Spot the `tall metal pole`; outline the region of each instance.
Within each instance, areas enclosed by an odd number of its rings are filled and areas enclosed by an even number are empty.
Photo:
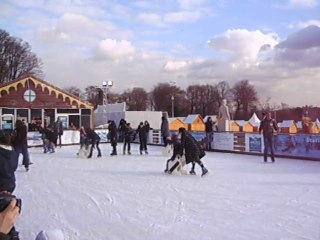
[[[171,98],[172,102],[172,118],[174,118],[174,98],[173,94]]]
[[[172,94],[171,92],[172,96],[171,94],[172,108],[172,118],[174,118],[174,87],[176,86],[176,82],[174,81],[170,81],[170,84],[172,88]]]

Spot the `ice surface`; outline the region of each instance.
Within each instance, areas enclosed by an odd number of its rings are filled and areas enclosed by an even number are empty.
[[[167,175],[163,173],[167,157],[162,156],[163,147],[149,145],[149,155],[140,156],[137,145],[132,145],[132,156],[122,155],[122,145],[118,146],[119,156],[110,157],[111,148],[108,143],[101,145],[103,157],[98,159],[96,150],[92,159],[77,158],[78,146],[64,146],[52,154],[43,154],[41,148],[30,148],[30,154],[34,163],[28,173],[21,165],[16,173],[17,181],[16,195],[22,198],[22,213],[16,226],[22,239],[34,240],[40,230],[62,229],[67,239],[113,240],[122,239],[138,240],[169,239],[190,240],[194,239],[235,240],[257,240],[264,239],[273,240],[320,239],[320,162],[305,161],[288,159],[276,159],[276,163],[263,164],[261,157],[236,154],[217,153],[209,152],[203,160],[210,173],[203,178],[200,177],[201,169],[196,167],[197,176]]]

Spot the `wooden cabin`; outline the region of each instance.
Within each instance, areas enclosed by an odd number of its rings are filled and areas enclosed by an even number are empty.
[[[283,133],[298,133],[298,128],[296,124],[293,120],[285,120],[279,124],[280,128],[280,132]]]
[[[241,131],[241,127],[237,121],[234,120],[229,122],[231,122],[231,131],[234,132],[240,132]]]
[[[59,116],[65,129],[69,128],[72,125],[77,128],[83,125],[85,126],[92,127],[93,119],[93,110],[94,106],[90,103],[42,80],[31,75],[26,75],[11,82],[6,83],[0,86],[0,129],[12,130],[16,120],[24,120],[29,126],[29,131],[35,128],[36,124],[41,124],[42,126],[52,124]]]
[[[254,127],[250,122],[242,120],[237,120],[235,121],[239,127],[241,133],[242,132],[252,132],[254,131]]]
[[[169,130],[174,131],[178,131],[179,129],[179,128],[183,127],[187,129],[188,128],[187,124],[182,121],[181,118],[168,118],[169,126]]]
[[[202,118],[199,114],[195,114],[193,115],[188,115],[183,121],[186,125],[187,123],[187,130],[192,131],[205,131],[205,123]]]

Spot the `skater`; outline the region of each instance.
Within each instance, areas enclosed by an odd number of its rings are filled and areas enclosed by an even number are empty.
[[[166,147],[168,143],[168,138],[170,134],[169,131],[169,124],[166,116],[162,116],[161,131],[161,135],[163,139],[164,146]]]
[[[171,174],[175,169],[182,174],[187,174],[183,167],[187,163],[185,162],[185,158],[183,155],[183,149],[180,141],[178,140],[177,139],[176,135],[172,135],[171,140],[168,141],[168,146],[171,145],[172,145],[173,150],[171,158],[167,160],[166,165],[166,167],[164,171],[166,173]],[[169,166],[171,162],[172,163],[171,166],[172,169],[171,170]],[[177,160],[175,164],[175,162],[176,158]]]
[[[117,155],[117,149],[116,149],[118,138],[117,129],[116,125],[114,121],[110,121],[109,119],[108,124],[109,122],[108,131],[109,129],[108,138],[110,140],[112,148],[113,148],[112,153],[110,155],[112,156]]]
[[[259,133],[263,132],[264,148],[264,161],[266,164],[269,148],[270,150],[272,163],[273,162],[274,164],[275,160],[274,154],[273,139],[273,135],[274,131],[278,131],[278,127],[276,122],[273,118],[272,120],[271,113],[269,112],[263,112],[263,115],[264,117],[260,124],[259,131]]]
[[[145,154],[148,154],[147,147],[147,126],[142,122],[141,121],[136,131],[139,135],[139,140],[140,144],[139,149],[140,147],[140,155],[142,155],[144,150]]]
[[[18,164],[18,158],[13,158],[14,153],[11,144],[11,139],[10,134],[0,130],[0,190],[1,194],[11,194],[14,192],[16,185],[15,171],[17,170]],[[19,215],[19,209],[16,205],[16,200],[12,200],[12,201],[6,209],[0,213],[0,239],[19,239],[19,233],[15,230],[14,226],[13,226],[16,220]],[[4,237],[7,236],[7,238]]]
[[[151,129],[152,131],[152,128],[151,128],[149,123],[146,119],[144,123],[146,130],[147,137],[146,141],[148,145],[149,139],[149,133]]]
[[[29,169],[30,161],[28,149],[27,140],[27,128],[25,124],[20,120],[16,120],[16,127],[13,132],[12,135],[13,156],[14,160],[18,162],[19,157],[20,153],[23,155],[23,164],[27,172]]]
[[[207,149],[210,150],[211,150],[211,145],[213,138],[213,128],[214,124],[211,117],[208,117],[208,118],[205,124],[206,137]]]
[[[179,132],[181,135],[181,147],[184,152],[186,160],[186,164],[191,163],[192,163],[192,167],[189,173],[192,175],[196,175],[195,168],[195,163],[196,163],[201,167],[202,171],[201,177],[208,173],[208,171],[204,166],[201,160],[200,159],[205,156],[205,152],[201,149],[200,145],[194,137],[187,132],[185,128],[179,128]]]
[[[45,126],[43,129],[40,125],[39,127],[39,131],[42,135],[43,142],[43,146],[44,152],[42,153],[48,153],[46,152],[54,153],[55,151],[55,146],[56,136],[54,132]]]
[[[119,141],[120,142],[124,142],[124,138],[125,134],[124,136],[125,133],[126,121],[125,119],[121,119],[119,123],[118,129]]]
[[[90,152],[87,158],[91,158],[92,156],[94,146],[95,147],[97,148],[98,153],[97,157],[101,157],[101,151],[99,147],[100,139],[99,135],[92,129],[90,128],[89,127],[86,131],[86,141],[91,144],[91,147]]]
[[[87,134],[84,126],[81,126],[80,131],[79,129],[80,135],[80,149],[85,145]]]
[[[56,122],[54,124],[54,128],[53,128],[55,135],[56,133],[57,139],[55,143],[55,147],[57,147],[58,143],[57,144],[57,140],[59,140],[59,146],[60,148],[62,144],[61,141],[61,137],[63,134],[63,125],[61,119],[60,121],[60,117],[58,117]]]
[[[127,149],[128,156],[129,155],[131,155],[131,141],[133,136],[134,130],[131,128],[130,123],[126,123],[126,125],[124,129],[124,140],[123,151],[123,155],[125,155],[126,151],[126,147]]]

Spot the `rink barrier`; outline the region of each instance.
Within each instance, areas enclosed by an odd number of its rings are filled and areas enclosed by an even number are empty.
[[[279,133],[274,136],[274,148],[276,157],[281,157],[297,159],[316,160],[320,160],[320,134],[291,134]],[[233,132],[213,132],[213,138],[210,144],[211,146],[211,151],[234,153],[262,156],[264,147],[262,135],[255,133]],[[80,143],[80,133],[76,130],[64,130],[62,137],[62,145],[72,145]],[[153,145],[163,145],[163,141],[161,135],[160,130],[150,130],[148,138],[148,144]],[[28,132],[28,146],[42,146],[41,134],[38,132]],[[203,148],[207,149],[208,145],[205,132],[190,131]],[[107,137],[108,133],[108,129],[94,129],[101,138],[101,143],[107,143],[108,141]],[[137,136],[134,142],[138,144],[139,138]],[[178,132],[171,131],[171,135]]]

